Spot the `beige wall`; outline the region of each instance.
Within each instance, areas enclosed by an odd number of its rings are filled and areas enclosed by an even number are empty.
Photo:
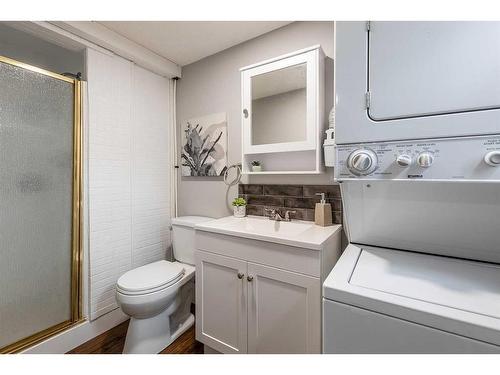
[[[241,144],[240,117],[241,105],[239,68],[264,60],[317,44],[321,45],[327,57],[325,64],[325,102],[326,120],[333,103],[333,70],[334,22],[296,22],[257,38],[233,47],[184,67],[182,77],[178,82],[177,97],[177,133],[180,156],[181,148],[181,134],[179,130],[182,122],[191,118],[218,112],[226,112],[228,124],[228,165],[241,162]],[[230,202],[237,194],[237,187],[227,188],[221,177],[210,178],[196,177],[183,177],[179,174],[178,197],[178,215],[202,215],[214,217],[221,217],[231,214]],[[291,184],[328,184],[333,182],[332,169],[327,169],[328,172],[321,175],[287,176],[249,176],[242,179],[244,183]]]

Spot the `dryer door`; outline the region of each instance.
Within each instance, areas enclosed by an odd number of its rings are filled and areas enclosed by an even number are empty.
[[[498,133],[498,123],[500,116],[500,22],[369,22],[339,22],[337,28],[336,74],[337,106],[337,143],[347,143],[440,137],[447,137]]]
[[[496,109],[500,108],[500,23],[494,22],[375,22],[369,33],[369,59],[368,63],[370,102],[369,115],[374,121],[456,113],[481,110]]]

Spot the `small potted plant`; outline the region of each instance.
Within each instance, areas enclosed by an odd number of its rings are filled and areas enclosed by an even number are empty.
[[[261,172],[262,170],[262,166],[261,161],[257,160],[255,160],[251,162],[252,170],[254,172]]]
[[[246,216],[246,200],[242,198],[235,198],[232,203],[234,214],[235,217],[242,218]]]

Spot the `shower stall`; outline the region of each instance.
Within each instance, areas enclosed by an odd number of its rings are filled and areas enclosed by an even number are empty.
[[[81,294],[81,197],[82,193],[81,180],[81,85],[80,80],[51,72],[0,56],[0,331],[0,352],[17,352],[77,323],[82,319]]]

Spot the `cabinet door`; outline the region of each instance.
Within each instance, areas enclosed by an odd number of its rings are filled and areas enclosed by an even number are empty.
[[[246,353],[247,349],[247,292],[246,277],[247,263],[236,259],[197,250],[196,255],[196,339],[221,353]]]
[[[253,263],[248,263],[248,353],[321,353],[321,299],[320,294],[321,290],[320,279]]]
[[[308,51],[300,52],[249,67],[242,68],[241,76],[242,94],[242,120],[243,152],[247,154],[316,150],[318,139],[320,86],[319,81],[322,64],[319,47]]]

